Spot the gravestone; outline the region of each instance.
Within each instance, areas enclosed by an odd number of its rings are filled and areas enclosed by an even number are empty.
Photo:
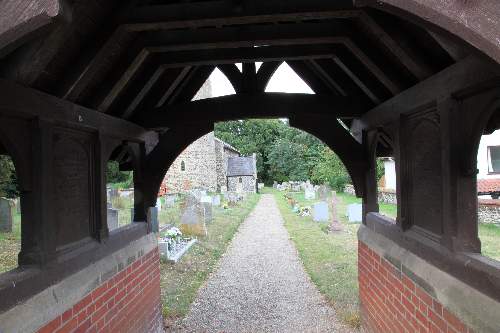
[[[326,201],[328,198],[329,194],[331,190],[330,189],[327,185],[322,185],[318,188],[317,192],[318,194],[318,198],[323,201]]]
[[[157,197],[156,204],[156,206],[160,212],[162,210],[162,206],[161,197]]]
[[[258,183],[258,189],[261,190],[264,188],[265,184],[263,183]]]
[[[327,222],[329,218],[328,204],[325,202],[319,202],[313,205],[313,220],[316,222]]]
[[[118,228],[118,211],[119,210],[108,207],[107,212],[107,222],[108,230],[111,231],[117,228]]]
[[[225,195],[225,199],[228,203],[232,204],[236,204],[239,200],[239,198],[240,198],[238,194],[234,192],[227,192]]]
[[[338,201],[336,191],[332,191],[332,201],[331,199],[332,207],[332,221],[329,228],[330,232],[339,232],[343,230],[343,229],[342,225],[338,219]]]
[[[111,202],[107,202],[107,207],[108,209],[113,208],[112,205],[112,203]]]
[[[16,212],[17,214],[21,214],[21,199],[19,198],[17,198],[15,202],[16,208]]]
[[[115,198],[118,197],[118,189],[114,188],[109,188],[108,195],[110,199],[110,200]]]
[[[176,196],[174,195],[167,195],[165,198],[165,206],[169,208],[173,207],[176,201]]]
[[[201,202],[202,206],[203,206],[204,212],[205,223],[211,223],[213,218],[212,202]]]
[[[197,198],[192,195],[187,195],[184,201],[182,215],[181,213],[180,228],[181,232],[186,235],[199,236],[203,237],[207,236],[207,230],[205,222],[205,209],[202,203],[199,202]]]
[[[305,199],[308,200],[314,200],[316,197],[316,193],[313,186],[311,185],[306,185],[305,190]]]
[[[0,198],[0,232],[12,232],[12,205],[10,200],[4,198]]]
[[[273,188],[276,189],[278,188],[278,184],[275,180],[273,183]]]
[[[200,201],[202,197],[206,196],[207,194],[206,190],[197,189],[193,189],[189,191],[189,195],[190,194],[197,199],[196,200]]]
[[[221,198],[220,195],[214,195],[212,198],[212,205],[217,207],[220,206],[221,202]]]
[[[352,204],[348,205],[348,218],[349,222],[353,222],[354,223],[358,222],[362,222],[362,204],[360,204],[354,203],[356,204]]]
[[[148,211],[148,219],[151,223],[151,231],[154,232],[159,232],[158,209],[159,211],[158,207],[150,207]]]
[[[212,197],[207,195],[203,196],[202,196],[199,201],[202,203],[210,203],[211,205],[212,201]]]

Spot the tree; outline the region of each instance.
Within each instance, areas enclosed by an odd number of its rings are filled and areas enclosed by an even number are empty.
[[[340,159],[332,150],[325,146],[321,155],[316,164],[313,168],[311,174],[311,181],[315,183],[326,183],[338,191],[343,191],[346,184],[350,182],[350,178],[348,173],[345,167]]]
[[[115,161],[109,161],[107,164],[107,173],[106,171],[107,179],[107,183],[116,184],[120,187],[124,188],[128,188],[133,187],[133,176],[132,172],[128,171],[120,171],[119,167],[119,163]]]
[[[19,193],[16,173],[14,164],[12,160],[9,156],[5,155],[0,155],[0,197],[15,198],[19,197]]]
[[[257,168],[259,180],[269,184],[275,181],[280,182],[294,180],[310,180],[317,184],[327,183],[339,190],[349,181],[349,177],[340,159],[322,142],[317,138],[305,132],[289,126],[287,120],[270,120],[252,119],[219,123],[215,124],[215,136],[237,148],[244,155],[257,154]]]

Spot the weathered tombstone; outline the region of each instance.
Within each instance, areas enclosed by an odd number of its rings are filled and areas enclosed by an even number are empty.
[[[216,206],[220,206],[221,202],[221,198],[220,195],[214,195],[212,198],[212,205],[218,207]]]
[[[305,188],[305,199],[308,200],[314,200],[316,197],[316,193],[313,186],[311,185],[307,185]]]
[[[329,194],[331,190],[330,189],[327,185],[321,185],[318,189],[318,198],[323,201],[326,201],[328,198]]]
[[[176,196],[174,195],[167,195],[165,198],[165,206],[168,207],[173,207],[175,203],[176,199]]]
[[[156,206],[160,212],[162,210],[162,206],[161,197],[157,197],[156,204]]]
[[[274,181],[273,183],[273,187],[274,189],[278,189],[278,185],[277,181]]]
[[[213,216],[212,203],[210,202],[204,202],[200,203],[202,204],[204,211],[204,213],[205,223],[209,223],[212,222]]]
[[[328,205],[326,202],[319,202],[313,205],[313,220],[316,222],[327,222],[329,218]]]
[[[258,189],[261,190],[264,188],[265,184],[263,183],[258,183]]]
[[[239,195],[237,193],[233,192],[227,192],[226,198],[225,198],[228,203],[232,204],[236,204],[239,200]]]
[[[197,236],[207,236],[207,231],[205,221],[205,210],[202,204],[198,200],[197,198],[191,195],[187,195],[184,202],[184,206],[183,211],[181,217],[180,225],[180,229],[183,234]]]
[[[332,202],[331,200],[332,206],[332,221],[329,228],[331,232],[339,232],[343,230],[343,229],[342,225],[338,219],[338,201],[336,193],[336,191],[332,191]]]
[[[348,206],[348,218],[349,222],[353,222],[354,223],[363,221],[362,220],[362,204],[351,204],[349,205]]]
[[[107,222],[108,230],[110,231],[115,229],[118,228],[118,211],[119,210],[108,207],[107,212]]]
[[[4,198],[0,198],[0,232],[12,232],[12,205],[10,200]]]
[[[110,188],[108,194],[109,192],[109,196],[110,200],[115,198],[118,197],[118,189],[114,188]]]
[[[148,219],[151,223],[151,228],[152,232],[159,232],[158,210],[158,207],[150,207],[148,211]]]

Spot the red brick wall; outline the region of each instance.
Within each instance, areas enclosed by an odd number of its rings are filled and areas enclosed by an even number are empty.
[[[158,248],[142,256],[96,288],[68,310],[47,324],[38,331],[39,333],[58,332],[156,332],[162,324],[162,319],[160,297],[160,282],[159,255]]]
[[[365,244],[359,240],[358,247],[358,264],[361,307],[364,325],[374,332],[439,332],[450,333],[463,332],[474,332],[465,325],[453,314],[412,280],[398,268],[384,258],[382,258]]]

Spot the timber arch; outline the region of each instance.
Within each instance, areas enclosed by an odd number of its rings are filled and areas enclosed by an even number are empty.
[[[152,276],[143,295],[144,310],[126,318],[129,331],[153,331],[161,326],[157,293],[155,242],[147,216],[165,169],[180,151],[196,138],[209,131],[215,121],[254,117],[288,117],[292,125],[316,136],[333,148],[347,165],[364,205],[364,221],[359,233],[360,289],[365,324],[375,331],[393,331],[399,321],[390,307],[372,292],[388,285],[371,277],[375,267],[388,265],[452,315],[465,327],[480,332],[499,331],[497,315],[500,311],[500,264],[482,257],[477,231],[477,202],[474,152],[481,134],[499,128],[497,107],[500,93],[499,1],[364,0],[209,1],[145,0],[128,1],[5,0],[0,5],[0,138],[14,153],[27,196],[23,202],[23,216],[30,218],[21,253],[30,253],[19,269],[0,276],[0,331],[35,331],[54,322],[118,276],[128,264]],[[120,233],[108,233],[106,225],[105,165],[112,151],[125,141],[135,157],[136,223]],[[397,162],[399,211],[397,221],[389,221],[378,213],[373,149],[383,133]],[[263,93],[267,82],[281,62],[286,62],[316,93],[310,96]],[[234,96],[191,102],[193,97],[216,67],[228,77],[236,92]],[[37,310],[35,314],[24,311],[23,303]],[[254,62],[264,62],[258,71]],[[234,63],[243,63],[241,73]],[[429,317],[426,330],[433,328]],[[339,118],[351,131],[339,125]],[[78,155],[72,141],[80,148]]]

